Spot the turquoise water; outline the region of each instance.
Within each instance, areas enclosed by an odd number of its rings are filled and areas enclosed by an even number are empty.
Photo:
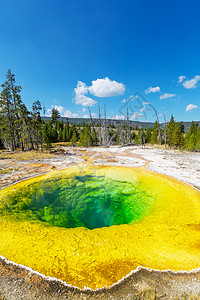
[[[87,175],[81,176],[75,176],[63,177],[47,180],[37,182],[23,189],[19,189],[12,193],[5,201],[6,205],[3,210],[10,214],[15,214],[15,217],[19,219],[40,220],[51,224],[55,226],[70,228],[81,227],[85,227],[89,229],[108,227],[113,225],[128,224],[133,221],[138,221],[150,214],[155,201],[148,192],[142,189],[139,182],[133,183],[125,181],[118,181],[102,177]]]

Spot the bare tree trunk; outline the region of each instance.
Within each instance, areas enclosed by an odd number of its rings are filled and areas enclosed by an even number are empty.
[[[21,150],[24,151],[24,144],[22,140],[21,143]]]
[[[14,130],[12,124],[10,109],[8,102],[7,100],[7,104],[8,118],[10,132],[11,146],[11,150],[14,151],[15,149],[14,133]]]
[[[106,112],[106,107],[104,103],[104,143],[107,147],[107,141],[108,143],[107,138],[107,127]]]
[[[100,145],[102,145],[102,131],[101,128],[102,130],[101,125],[101,116],[100,109],[100,105],[98,104],[99,118],[99,137]]]
[[[45,105],[43,105],[43,112],[45,118],[46,109]]]
[[[128,102],[127,104],[127,144],[130,144],[130,135],[129,122],[129,115],[128,106]]]
[[[29,137],[29,141],[31,145],[31,146],[30,150],[34,150],[34,146],[31,132],[30,127],[26,119],[26,116],[23,114],[24,121],[27,128],[28,135]]]
[[[94,134],[95,138],[96,136],[96,133],[94,123],[91,112],[89,107],[88,105],[89,116],[90,114],[90,119],[92,127]],[[96,138],[95,139],[95,145],[96,143]]]
[[[123,127],[123,122],[121,119],[120,125],[120,129],[119,127],[120,133],[120,142],[123,147],[124,145],[124,140]]]
[[[163,113],[165,125],[165,150],[166,148],[166,144],[167,140],[166,129],[167,123],[166,125],[166,120],[164,108],[163,106]]]

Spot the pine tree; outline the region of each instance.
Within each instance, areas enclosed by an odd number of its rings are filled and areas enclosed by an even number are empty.
[[[41,151],[42,149],[42,121],[41,117],[40,112],[42,109],[41,104],[39,100],[35,101],[34,100],[32,107],[32,132],[34,143],[35,144],[37,149],[39,144],[41,145]]]
[[[132,131],[131,134],[131,140],[135,142],[135,139],[136,135],[135,131]]]
[[[0,130],[0,149],[3,149],[4,147],[3,138],[3,136]]]
[[[63,141],[63,126],[64,128],[63,118],[60,122],[58,121],[57,120],[58,124],[57,130],[58,132],[58,141],[61,142]]]
[[[15,85],[15,76],[9,69],[6,75],[6,80],[4,84],[2,84],[2,91],[0,95],[0,107],[2,107],[0,113],[1,129],[5,137],[5,142],[11,149],[13,152],[19,145],[23,151],[25,148],[25,143],[27,143],[28,131],[28,126],[31,127],[28,121],[29,117],[28,118],[29,113],[24,103],[22,102],[20,94],[22,87]]]
[[[170,121],[167,125],[167,143],[170,147],[174,146],[173,134],[174,134],[175,127],[175,123],[173,115],[172,114]]]
[[[60,128],[58,132],[58,141],[60,142],[64,141],[63,136],[63,130]]]
[[[120,138],[119,131],[117,131],[115,137],[115,142],[118,146],[120,143]]]
[[[139,134],[140,144],[144,146],[145,146],[145,134],[143,128],[141,129],[139,129],[138,136]]]
[[[196,147],[199,151],[200,149],[200,128],[199,126],[197,133],[196,143]]]
[[[70,138],[69,133],[69,126],[70,128],[68,119],[67,117],[65,128],[66,126],[66,140],[68,143]]]
[[[146,143],[150,143],[151,139],[151,128],[147,128],[145,132],[145,137]]]
[[[52,109],[51,118],[54,125],[59,117],[60,119],[60,115],[59,111],[55,108]]]
[[[80,142],[81,146],[88,147],[92,146],[92,142],[91,133],[89,127],[89,126],[87,123],[86,125],[82,130],[80,138]]]
[[[68,139],[67,129],[65,125],[62,133],[63,135],[63,137],[62,138],[65,143],[66,141],[67,143]]]
[[[24,145],[24,147],[27,147],[31,149],[34,149],[34,145],[32,133],[32,117],[30,116],[30,112],[28,111],[26,106],[24,105],[26,104],[22,104],[20,110],[19,114],[21,123],[20,122],[21,130],[21,137],[20,137],[22,145]]]
[[[141,141],[139,133],[137,134],[135,134],[134,143],[137,145],[139,145]]]
[[[57,128],[55,125],[52,129],[52,142],[56,143],[58,140],[58,135]]]
[[[181,132],[180,128],[181,128],[178,122],[176,123],[175,123],[171,139],[171,146],[175,146],[177,147],[181,146],[181,145],[183,142],[183,134]]]
[[[68,136],[69,140],[70,141],[73,135],[74,131],[76,132],[77,138],[78,136],[78,132],[75,124],[72,124],[69,128],[69,138]]]
[[[76,146],[76,144],[78,139],[77,138],[76,131],[74,131],[72,135],[72,137],[70,141],[72,145],[72,146]]]
[[[151,137],[151,141],[150,139],[151,144],[158,144],[159,132],[159,125],[157,121],[156,120],[152,131]]]
[[[60,127],[61,131],[63,131],[64,123],[63,122],[63,118],[60,122]]]
[[[44,143],[46,144],[46,148],[49,149],[51,148],[52,136],[52,131],[51,122],[47,122],[46,124],[45,122],[42,133]]]
[[[193,151],[197,148],[198,140],[197,141],[198,136],[197,132],[198,124],[193,121],[192,122],[190,126],[189,130],[186,135],[185,140],[185,147],[187,150],[191,150]]]
[[[22,137],[21,137],[23,129],[23,121],[21,117],[20,119],[20,113],[22,105],[22,102],[20,94],[22,88],[20,87],[22,86],[16,86],[15,83],[15,75],[10,72],[12,71],[8,70],[7,77],[7,78],[9,85],[10,93],[13,101],[14,111],[14,116],[15,122],[14,120],[15,126],[15,132],[16,144],[17,146],[21,145],[22,152],[24,149],[24,145]]]
[[[19,86],[15,86],[15,76],[10,72],[12,71],[8,70],[6,77],[7,80],[1,85],[2,89],[0,96],[0,120],[1,124],[0,124],[2,132],[3,132],[7,146],[11,148],[13,152],[16,148],[16,143],[17,145],[16,137],[15,133],[19,131],[16,130],[19,125],[16,116],[18,113],[18,105],[17,107],[19,96],[19,92],[21,91],[21,87]]]

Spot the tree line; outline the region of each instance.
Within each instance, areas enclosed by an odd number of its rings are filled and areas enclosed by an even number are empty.
[[[15,76],[9,69],[6,76],[6,81],[1,85],[0,102],[0,148],[5,148],[14,151],[19,148],[23,151],[28,149],[30,150],[37,149],[35,150],[51,149],[52,143],[65,142],[73,146],[82,146],[86,147],[102,145],[106,146],[115,145],[125,145],[134,144],[138,145],[155,144],[165,145],[167,147],[184,149],[193,151],[200,150],[200,128],[197,123],[192,122],[188,132],[185,131],[183,122],[175,122],[173,115],[168,123],[167,121],[162,128],[158,121],[155,121],[153,129],[149,128],[141,128],[137,125],[132,125],[128,117],[128,105],[127,108],[127,120],[123,120],[118,124],[107,122],[106,115],[106,110],[104,107],[104,118],[101,118],[101,112],[99,106],[99,117],[98,121],[94,123],[89,108],[90,122],[81,124],[70,124],[67,118],[65,122],[59,120],[60,116],[60,112],[53,107],[50,121],[44,121],[41,116],[41,112],[45,113],[45,107],[42,106],[39,100],[34,101],[29,111],[21,98],[21,94],[22,87],[15,84]]]

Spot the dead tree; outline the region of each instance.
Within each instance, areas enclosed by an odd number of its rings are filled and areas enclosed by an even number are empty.
[[[106,111],[106,107],[104,103],[104,132],[103,137],[104,145],[107,146],[108,144],[108,139],[107,126]]]
[[[163,108],[163,114],[165,125],[165,132],[164,130],[165,134],[165,148],[166,150],[167,139],[166,128],[167,126],[165,114],[164,107]]]
[[[102,144],[102,133],[101,122],[101,118],[100,105],[98,104],[99,119],[99,140],[101,146]]]
[[[130,134],[129,121],[129,115],[128,106],[128,102],[127,105],[127,125],[126,123],[127,127],[127,144],[130,144]]]
[[[124,137],[124,133],[123,130],[124,132],[123,128],[124,122],[123,120],[120,121],[119,132],[119,137],[121,145],[124,146],[124,141],[125,141]]]
[[[97,143],[96,138],[96,134],[95,127],[91,112],[89,107],[88,105],[88,109],[90,117],[90,123],[91,121],[92,128],[94,135],[95,141],[95,145]]]
[[[46,113],[46,108],[44,104],[43,107],[43,112],[44,118]]]

